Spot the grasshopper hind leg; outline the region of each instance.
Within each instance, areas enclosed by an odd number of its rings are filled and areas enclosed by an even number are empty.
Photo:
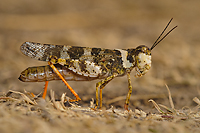
[[[48,82],[50,81],[46,81],[45,84],[44,90],[43,93],[42,98],[45,99],[47,92]]]
[[[74,91],[64,78],[60,73],[56,67],[54,66],[52,62],[48,62],[49,65],[53,70],[60,78],[65,84],[68,88],[73,94],[76,98],[77,99],[71,100],[69,101],[71,102],[80,101],[81,100],[77,93]]]

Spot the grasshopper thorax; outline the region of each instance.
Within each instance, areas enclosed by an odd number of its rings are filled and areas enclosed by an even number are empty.
[[[147,72],[151,67],[151,51],[149,47],[148,49],[148,47],[144,45],[142,45],[138,46],[135,50],[135,63],[136,77],[140,77],[145,74],[147,73]]]

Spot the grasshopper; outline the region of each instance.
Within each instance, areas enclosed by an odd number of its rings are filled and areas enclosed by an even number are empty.
[[[26,42],[21,45],[20,49],[23,54],[29,57],[42,61],[48,62],[48,65],[44,66],[30,67],[24,70],[20,75],[19,80],[26,82],[46,82],[43,95],[43,98],[45,98],[48,84],[48,81],[55,80],[62,80],[67,86],[77,99],[71,101],[77,101],[81,100],[77,93],[74,91],[66,81],[87,81],[99,79],[103,79],[100,82],[96,83],[96,107],[102,108],[102,91],[109,82],[116,77],[127,75],[128,81],[128,88],[129,90],[125,102],[124,109],[128,110],[129,101],[132,92],[132,88],[130,76],[131,71],[135,68],[136,72],[136,77],[140,77],[146,74],[151,67],[151,52],[154,48],[157,45],[172,31],[178,26],[174,27],[169,31],[161,38],[161,37],[171,22],[173,18],[172,18],[154,43],[150,48],[144,45],[140,45],[134,49],[111,49],[97,48],[85,47],[62,45],[46,44],[30,42]],[[99,90],[100,96],[98,93],[98,88]],[[100,100],[100,106],[99,103],[99,98]]]

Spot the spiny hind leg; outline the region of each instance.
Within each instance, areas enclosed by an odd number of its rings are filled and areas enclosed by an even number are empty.
[[[69,100],[72,102],[76,101],[80,101],[81,100],[77,93],[74,91],[64,78],[53,64],[53,63],[49,61],[48,63],[49,65],[53,70],[60,78],[65,84],[68,88],[73,94],[73,95],[77,98],[73,100]]]
[[[103,108],[102,107],[102,91],[107,84],[114,78],[118,75],[117,74],[113,74],[113,75],[106,78],[102,80],[96,84],[96,107],[95,108],[99,107],[98,106],[98,88],[100,88],[100,104],[99,109]]]
[[[128,110],[129,100],[130,102],[130,97],[132,93],[132,88],[130,76],[130,72],[127,72],[128,84],[129,91],[128,92],[124,106],[124,109]]]
[[[47,91],[48,83],[50,81],[45,81],[45,85],[43,93],[42,98],[45,99]]]
[[[48,82],[50,81],[45,81],[45,86],[43,92],[42,98],[45,99],[47,92]],[[33,98],[38,97],[36,95],[31,92],[30,94]]]

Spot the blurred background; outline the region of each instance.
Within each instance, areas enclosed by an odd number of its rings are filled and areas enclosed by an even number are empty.
[[[138,108],[153,107],[148,103],[148,99],[153,99],[160,103],[170,106],[167,98],[168,94],[165,84],[169,85],[176,108],[181,108],[184,106],[194,107],[196,104],[191,100],[195,97],[199,97],[200,93],[199,88],[200,60],[199,44],[200,40],[199,36],[200,32],[200,16],[199,0],[188,1],[186,0],[150,1],[138,0],[103,0],[99,1],[89,0],[80,1],[68,0],[45,0],[41,1],[37,0],[34,1],[20,0],[15,1],[11,0],[0,0],[0,6],[0,92],[6,92],[11,89],[23,92],[23,90],[29,91],[37,94],[43,91],[44,83],[24,83],[18,80],[20,73],[28,67],[33,66],[47,65],[47,62],[41,62],[25,56],[20,52],[19,48],[22,43],[26,41],[31,41],[45,43],[77,46],[96,47],[113,49],[118,48],[124,49],[129,48],[135,48],[140,45],[144,44],[150,47],[154,42],[172,17],[174,18],[169,29],[177,25],[179,26],[162,42],[152,51],[152,67],[148,73],[140,78],[134,78],[135,70],[131,74],[133,90],[130,103],[130,109]],[[127,78],[126,76],[115,79],[107,85],[103,91],[103,101],[104,105],[113,105],[120,108],[123,107],[128,90]],[[89,106],[89,102],[93,97],[95,100],[95,86],[98,80],[87,82],[76,82],[70,81],[69,83],[79,95],[82,99],[79,105]],[[74,97],[61,81],[53,81],[49,83],[48,90],[53,89],[59,98],[64,91],[71,97]],[[125,98],[114,102],[109,101],[118,97],[123,97]]]

